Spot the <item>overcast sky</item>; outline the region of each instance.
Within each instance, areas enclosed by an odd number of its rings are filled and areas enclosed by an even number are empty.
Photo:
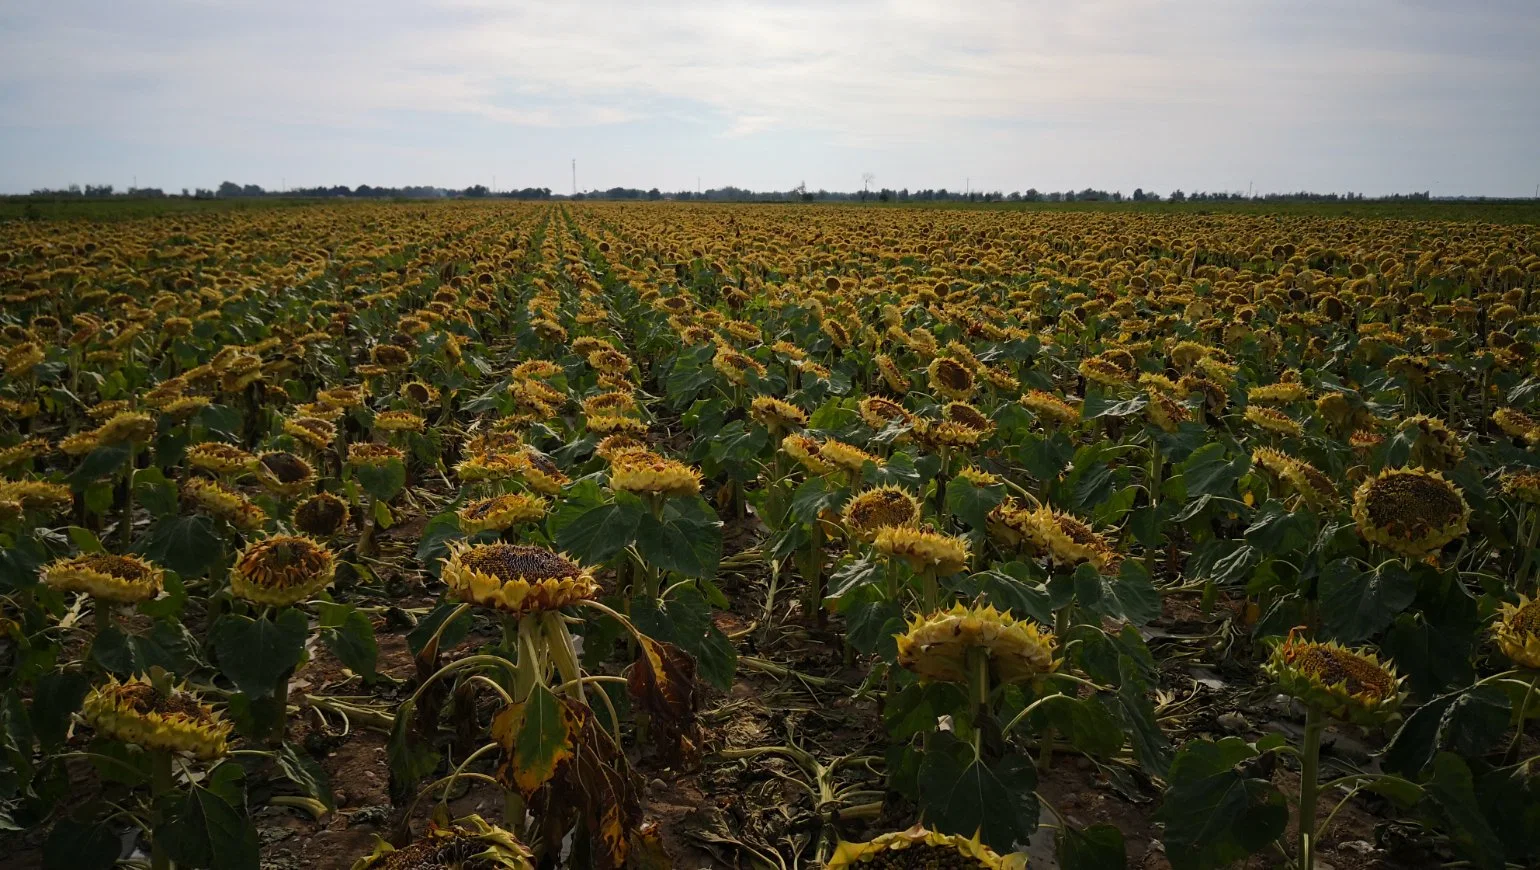
[[[1430,191],[1439,194],[1531,195],[1540,181],[1540,0],[778,0],[646,2],[468,0],[0,0],[0,191],[75,183],[210,188],[224,179],[273,187],[330,184],[547,186],[566,193],[576,157],[579,188],[720,186],[855,189],[869,170],[879,186],[993,190],[1144,189]]]

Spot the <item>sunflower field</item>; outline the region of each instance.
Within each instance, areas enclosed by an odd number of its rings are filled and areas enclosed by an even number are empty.
[[[1534,225],[1168,212],[1079,212],[663,203],[338,204],[0,225],[0,867],[48,868],[903,868],[1536,867],[1540,854],[1540,232]]]

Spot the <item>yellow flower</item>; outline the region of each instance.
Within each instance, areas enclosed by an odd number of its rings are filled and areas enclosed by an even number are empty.
[[[445,826],[430,823],[424,835],[414,843],[398,849],[378,837],[374,851],[352,864],[351,870],[511,870],[533,870],[533,854],[510,832],[485,822],[480,816],[472,814]]]
[[[970,654],[981,653],[986,662],[991,686],[1030,681],[1056,669],[1054,635],[1033,622],[1013,618],[1010,613],[997,611],[992,606],[966,607],[959,603],[950,610],[913,618],[903,635],[897,637],[898,663],[926,681],[966,683],[971,679]]]
[[[402,410],[388,410],[379,412],[374,417],[373,428],[381,431],[394,432],[422,432],[426,425],[426,419],[410,411]]]
[[[631,450],[619,453],[611,461],[609,480],[612,489],[642,495],[653,494],[674,497],[688,497],[697,494],[700,488],[700,478],[696,471],[683,463],[663,457],[646,450]]]
[[[886,833],[866,842],[840,841],[826,870],[843,870],[854,867],[889,868],[977,868],[981,870],[1024,870],[1027,860],[1022,856],[1002,857],[975,840],[959,836],[942,834],[917,825],[907,831]]]
[[[281,451],[271,451],[259,455],[253,467],[263,486],[277,494],[290,497],[303,493],[312,487],[316,480],[315,472],[308,462],[292,453]]]
[[[594,597],[600,590],[591,572],[561,554],[539,547],[497,543],[472,545],[452,544],[450,557],[445,560],[442,576],[451,594],[460,600],[494,608],[517,615],[553,610]]]
[[[1352,513],[1360,533],[1368,541],[1381,545],[1399,555],[1420,559],[1467,533],[1471,511],[1459,489],[1436,472],[1412,468],[1386,470],[1364,482],[1356,491]]]
[[[321,539],[327,539],[336,535],[347,525],[349,514],[347,502],[332,493],[322,492],[309,497],[295,508],[293,518],[295,528],[307,535]]]
[[[932,450],[949,449],[975,445],[984,437],[984,433],[980,430],[953,420],[924,418],[915,421],[914,434],[921,443]]]
[[[1512,496],[1528,503],[1540,505],[1540,471],[1530,470],[1522,470],[1504,474],[1502,480],[1504,491]]]
[[[1492,419],[1504,433],[1513,438],[1522,439],[1532,444],[1540,441],[1540,422],[1520,410],[1509,407],[1503,407],[1493,412]]]
[[[774,431],[784,431],[799,428],[807,424],[807,414],[802,409],[786,401],[770,396],[760,396],[753,399],[750,412],[754,419]]]
[[[1035,414],[1045,427],[1060,428],[1071,426],[1080,420],[1081,413],[1079,408],[1050,393],[1040,390],[1033,390],[1022,396],[1019,402]]]
[[[548,457],[532,448],[527,448],[512,457],[518,475],[532,488],[545,495],[555,495],[571,481]]]
[[[1112,387],[1127,385],[1133,381],[1133,375],[1130,370],[1103,356],[1091,356],[1081,360],[1078,366],[1079,373],[1089,382]]]
[[[952,400],[965,400],[972,396],[976,387],[973,371],[963,364],[949,357],[938,357],[931,362],[927,369],[928,382],[931,389],[939,395]]]
[[[156,433],[156,423],[150,415],[145,413],[124,411],[115,415],[98,429],[97,434],[103,444],[110,444],[123,442],[142,443],[147,441]]]
[[[1302,427],[1297,421],[1282,412],[1266,406],[1250,405],[1245,410],[1244,417],[1247,421],[1265,430],[1285,435],[1297,437],[1302,433]]]
[[[890,526],[913,526],[918,524],[920,516],[920,505],[915,497],[903,489],[893,486],[881,486],[861,493],[850,500],[843,511],[843,524],[854,537],[867,541],[873,540],[880,529]]]
[[[204,442],[190,446],[186,453],[186,462],[194,468],[226,476],[233,475],[249,470],[255,461],[255,456],[235,446],[219,442]]]
[[[963,426],[978,432],[981,438],[987,437],[995,431],[996,427],[995,423],[988,417],[971,404],[961,401],[950,401],[943,406],[943,418],[947,421]]]
[[[524,466],[518,454],[499,452],[475,452],[455,465],[455,473],[460,480],[469,482],[507,479],[518,475]]]
[[[1493,628],[1494,638],[1502,652],[1518,666],[1532,670],[1540,670],[1540,600],[1533,600],[1521,595],[1518,605],[1503,602],[1500,619]]]
[[[636,414],[638,410],[637,401],[631,393],[620,391],[607,391],[584,399],[581,404],[584,414],[590,416],[627,416]]]
[[[904,560],[915,571],[934,570],[937,576],[947,576],[964,570],[970,562],[971,554],[966,539],[940,534],[933,531],[907,526],[887,526],[879,529],[874,537],[873,544],[878,551],[890,557]]]
[[[1334,642],[1323,643],[1296,639],[1292,634],[1276,647],[1265,669],[1284,693],[1305,703],[1320,708],[1329,715],[1339,720],[1365,725],[1380,724],[1395,713],[1404,696],[1399,690],[1400,682],[1389,663],[1382,663],[1372,651],[1347,649]]]
[[[186,753],[204,760],[216,759],[226,754],[228,738],[233,728],[193,693],[180,686],[162,694],[150,681],[136,677],[123,683],[111,677],[106,685],[92,689],[82,704],[82,719],[103,736],[151,749]]]
[[[320,452],[326,450],[336,438],[336,427],[326,420],[313,417],[299,417],[283,420],[282,429],[297,440]]]
[[[1165,392],[1151,388],[1147,390],[1148,400],[1145,413],[1151,424],[1166,432],[1176,432],[1181,423],[1189,421],[1187,409]]]
[[[137,557],[100,553],[60,559],[50,563],[43,569],[43,580],[48,586],[62,591],[87,593],[100,600],[122,603],[136,603],[154,598],[161,591],[164,574],[162,569]]]
[[[4,355],[4,366],[6,375],[12,378],[18,378],[31,372],[36,366],[44,361],[45,355],[41,347],[34,342],[24,342],[6,351]]]
[[[50,443],[44,438],[32,438],[4,448],[0,448],[0,469],[2,469],[32,461],[48,453],[50,449]]]
[[[81,456],[91,452],[101,445],[100,436],[94,431],[82,431],[68,436],[60,440],[57,445],[60,452],[70,456]]]
[[[766,373],[765,367],[756,360],[751,357],[725,346],[719,346],[711,364],[734,384],[743,385],[747,382],[750,371],[758,378],[763,378]]]
[[[901,395],[906,394],[911,386],[907,375],[887,354],[878,354],[875,359],[879,372],[890,390]]]
[[[834,473],[838,468],[822,457],[822,446],[815,438],[795,432],[782,440],[781,449],[800,463],[811,474],[826,475]]]
[[[826,462],[854,477],[859,476],[866,462],[870,462],[879,467],[885,464],[883,459],[844,442],[832,438],[824,441],[820,447],[820,458]]]
[[[1397,428],[1400,433],[1417,432],[1410,450],[1409,463],[1429,469],[1446,470],[1458,464],[1465,454],[1458,435],[1440,420],[1424,415],[1414,415],[1401,422]]]
[[[68,486],[42,481],[32,481],[0,481],[0,500],[18,503],[24,510],[60,511],[70,506],[73,501],[73,496]]]
[[[1269,404],[1290,404],[1304,400],[1309,397],[1309,392],[1301,383],[1284,381],[1268,385],[1253,387],[1248,390],[1248,403]]]
[[[236,528],[245,531],[253,531],[261,528],[267,519],[265,512],[238,492],[221,482],[201,477],[190,477],[182,482],[181,493],[184,500],[227,522]]]
[[[1008,524],[1020,530],[1028,544],[1038,553],[1057,565],[1071,567],[1088,562],[1100,571],[1108,571],[1120,561],[1119,555],[1110,542],[1084,522],[1069,514],[1058,511],[1045,505],[1034,509],[1025,509],[1008,520]]]
[[[629,357],[612,347],[607,347],[590,352],[587,356],[588,363],[595,371],[612,374],[622,374],[630,372],[632,366],[632,362]]]
[[[304,600],[319,592],[331,583],[335,572],[334,555],[322,545],[306,537],[287,535],[277,535],[267,539],[250,544],[239,555],[231,573],[231,590],[237,597],[260,604],[282,607]]]
[[[913,417],[908,410],[896,402],[877,396],[869,396],[860,400],[858,407],[863,420],[871,429],[881,432],[894,423],[908,427],[913,424]]]
[[[438,400],[440,393],[438,389],[418,379],[413,379],[402,384],[398,390],[398,394],[409,402],[419,406],[428,405]]]
[[[524,523],[535,522],[544,516],[549,503],[543,498],[524,494],[504,494],[470,502],[457,512],[462,532],[470,534],[488,530],[503,531]]]

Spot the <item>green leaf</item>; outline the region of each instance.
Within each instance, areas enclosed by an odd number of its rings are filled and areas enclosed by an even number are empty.
[[[879,654],[885,661],[894,662],[897,656],[896,636],[905,630],[904,611],[898,603],[887,599],[883,590],[875,586],[867,586],[852,594],[847,602],[842,602],[841,610],[846,617],[847,637],[853,649],[864,654]]]
[[[514,737],[511,765],[520,778],[527,778],[538,785],[546,782],[554,775],[556,766],[562,758],[570,756],[569,729],[559,702],[553,693],[545,686],[536,684],[522,708],[522,720]]]
[[[1005,499],[1004,487],[1000,485],[981,487],[966,478],[958,477],[948,482],[945,496],[948,512],[964,522],[969,528],[980,530],[984,528],[987,514]]]
[[[796,488],[792,496],[791,507],[792,515],[805,524],[812,524],[823,510],[839,510],[848,496],[848,490],[822,477],[811,477]]]
[[[1020,562],[1010,562],[991,570],[971,575],[962,582],[962,592],[969,597],[982,597],[985,602],[1001,610],[1008,610],[1018,617],[1029,617],[1043,624],[1053,624],[1054,616],[1047,586],[1040,580],[1032,577],[1030,567]]]
[[[440,627],[460,606],[460,602],[452,601],[443,601],[418,622],[407,634],[407,642],[414,657],[420,653]],[[468,634],[473,625],[472,611],[465,611],[451,624],[444,629],[440,639],[439,650],[447,650],[461,643]]]
[[[120,676],[143,674],[153,667],[161,667],[173,673],[186,675],[195,669],[198,663],[194,650],[195,644],[185,627],[178,622],[160,620],[155,623],[147,635],[128,634],[114,626],[98,634],[91,647],[91,659],[105,669]]]
[[[279,677],[295,668],[303,658],[305,642],[309,633],[308,620],[303,612],[293,608],[284,608],[275,620],[255,619],[237,614],[226,614],[218,619],[209,631],[220,669],[243,693],[253,698],[266,698],[273,694]]]
[[[403,803],[416,793],[418,782],[438,768],[441,756],[429,743],[416,740],[412,724],[414,717],[414,703],[408,699],[396,710],[392,731],[387,743],[387,761],[390,774],[389,789],[393,802]]]
[[[381,464],[367,464],[359,466],[354,471],[355,475],[365,491],[382,502],[390,500],[400,493],[406,484],[407,475],[405,464],[399,459],[393,459]]]
[[[79,710],[83,700],[90,687],[90,680],[82,673],[69,671],[47,673],[35,683],[29,719],[34,732],[45,751],[52,750],[62,743],[67,733],[71,715]]]
[[[299,755],[292,746],[285,744],[277,750],[276,755],[279,765],[286,778],[302,789],[305,795],[319,801],[329,810],[336,810],[335,800],[326,771],[316,760],[308,755]]]
[[[206,517],[199,515],[165,517],[152,527],[147,538],[137,544],[136,549],[149,560],[172,570],[184,577],[203,577],[222,560],[223,543],[215,533],[212,522]]]
[[[999,852],[1009,852],[1016,843],[1026,841],[1037,827],[1039,807],[1035,791],[1037,782],[1035,769],[1030,759],[1012,753],[994,762],[976,757],[973,747],[946,730],[935,734],[922,759],[918,776],[920,805],[926,825],[945,833],[966,836],[977,835],[982,842]]]
[[[1171,750],[1169,742],[1156,720],[1153,702],[1150,695],[1150,685],[1146,680],[1140,665],[1133,656],[1119,655],[1118,664],[1119,679],[1116,697],[1119,711],[1127,727],[1127,732],[1136,758],[1144,770],[1154,776],[1165,777],[1171,764]],[[1125,629],[1125,633],[1134,631],[1131,626]]]
[[[1121,564],[1119,577],[1114,578],[1101,574],[1093,565],[1081,564],[1074,574],[1076,600],[1093,613],[1116,619],[1123,619],[1138,625],[1146,624],[1160,615],[1161,598],[1140,561],[1126,558]]]
[[[460,529],[458,515],[452,511],[447,511],[432,518],[423,529],[416,555],[416,561],[437,576],[442,566],[442,561],[449,553],[448,543],[465,537]]]
[[[125,443],[98,447],[87,455],[80,465],[67,479],[78,489],[83,488],[89,482],[114,474],[128,462],[130,455],[130,449]]]
[[[382,500],[376,500],[373,504],[371,513],[375,524],[379,529],[389,529],[394,522],[394,517],[387,503]]]
[[[348,668],[361,676],[366,683],[372,683],[378,676],[376,669],[378,657],[378,648],[372,624],[367,616],[351,605],[322,602],[319,607],[322,639],[335,656]]]
[[[152,835],[163,844],[177,865],[217,870],[259,870],[259,853],[257,833],[243,807],[239,808],[211,789],[193,785],[182,799],[178,801],[169,821]]]
[[[1056,854],[1061,870],[1123,870],[1127,865],[1125,842],[1121,831],[1111,824],[1096,824],[1083,829],[1062,827],[1056,837]]]
[[[1101,701],[1094,697],[1084,699],[1063,694],[1049,696],[1040,702],[1040,706],[1029,717],[1035,729],[1052,726],[1069,739],[1075,747],[1089,755],[1104,757],[1112,756],[1122,748],[1124,740],[1122,726]]]
[[[1378,572],[1359,571],[1355,566],[1353,559],[1345,558],[1328,563],[1320,578],[1320,596],[1324,627],[1327,638],[1346,643],[1356,643],[1373,637],[1389,626],[1399,613],[1411,605],[1417,596],[1416,582],[1397,564],[1384,565]]]
[[[43,846],[42,863],[43,870],[107,870],[115,865],[122,851],[122,843],[116,830],[106,823],[84,823],[65,818],[55,824]]]
[[[103,545],[94,533],[87,529],[77,526],[70,526],[66,531],[73,546],[82,554],[99,554],[105,552]]]
[[[1432,779],[1427,786],[1428,793],[1447,823],[1443,828],[1457,847],[1475,866],[1495,870],[1502,870],[1505,863],[1505,851],[1501,841],[1488,823],[1478,803],[1473,776],[1465,761],[1453,753],[1441,752],[1434,758]]]
[[[730,689],[736,666],[737,651],[712,619],[709,605],[700,591],[691,584],[680,584],[674,588],[666,601],[659,603],[640,595],[632,599],[632,619],[639,629],[651,638],[676,644],[695,658],[701,676],[724,692]]]
[[[590,509],[562,528],[556,535],[556,546],[583,562],[600,565],[629,545],[636,541],[638,529],[643,518],[652,519],[638,502],[627,500],[598,506]]]
[[[1217,442],[1204,445],[1196,450],[1183,462],[1179,465],[1189,499],[1203,495],[1226,496],[1233,495],[1235,484],[1251,465],[1250,456],[1242,454],[1229,459],[1225,458],[1226,446]]]
[[[1216,742],[1198,739],[1184,746],[1171,765],[1166,796],[1154,819],[1164,823],[1167,856],[1175,870],[1200,870],[1224,866],[1239,861],[1267,846],[1270,842],[1283,835],[1289,819],[1289,807],[1283,794],[1267,780],[1245,776],[1236,766],[1256,756],[1256,750],[1240,738],[1229,737]]]
[[[961,713],[967,706],[967,700],[960,686],[941,682],[926,684],[915,682],[907,686],[886,704],[883,711],[884,723],[890,739],[895,742],[904,741],[916,735],[936,731],[939,716]]]
[[[178,506],[178,494],[175,484],[167,478],[160,468],[148,467],[137,471],[134,476],[133,487],[136,501],[155,517],[164,517],[176,513]]]

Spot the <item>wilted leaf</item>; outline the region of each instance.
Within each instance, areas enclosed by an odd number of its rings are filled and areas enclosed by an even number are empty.
[[[628,687],[637,707],[647,712],[650,718],[655,746],[673,763],[691,767],[696,757],[699,735],[696,721],[695,672],[694,662],[679,647],[643,637],[639,640],[638,657],[629,670]]]

